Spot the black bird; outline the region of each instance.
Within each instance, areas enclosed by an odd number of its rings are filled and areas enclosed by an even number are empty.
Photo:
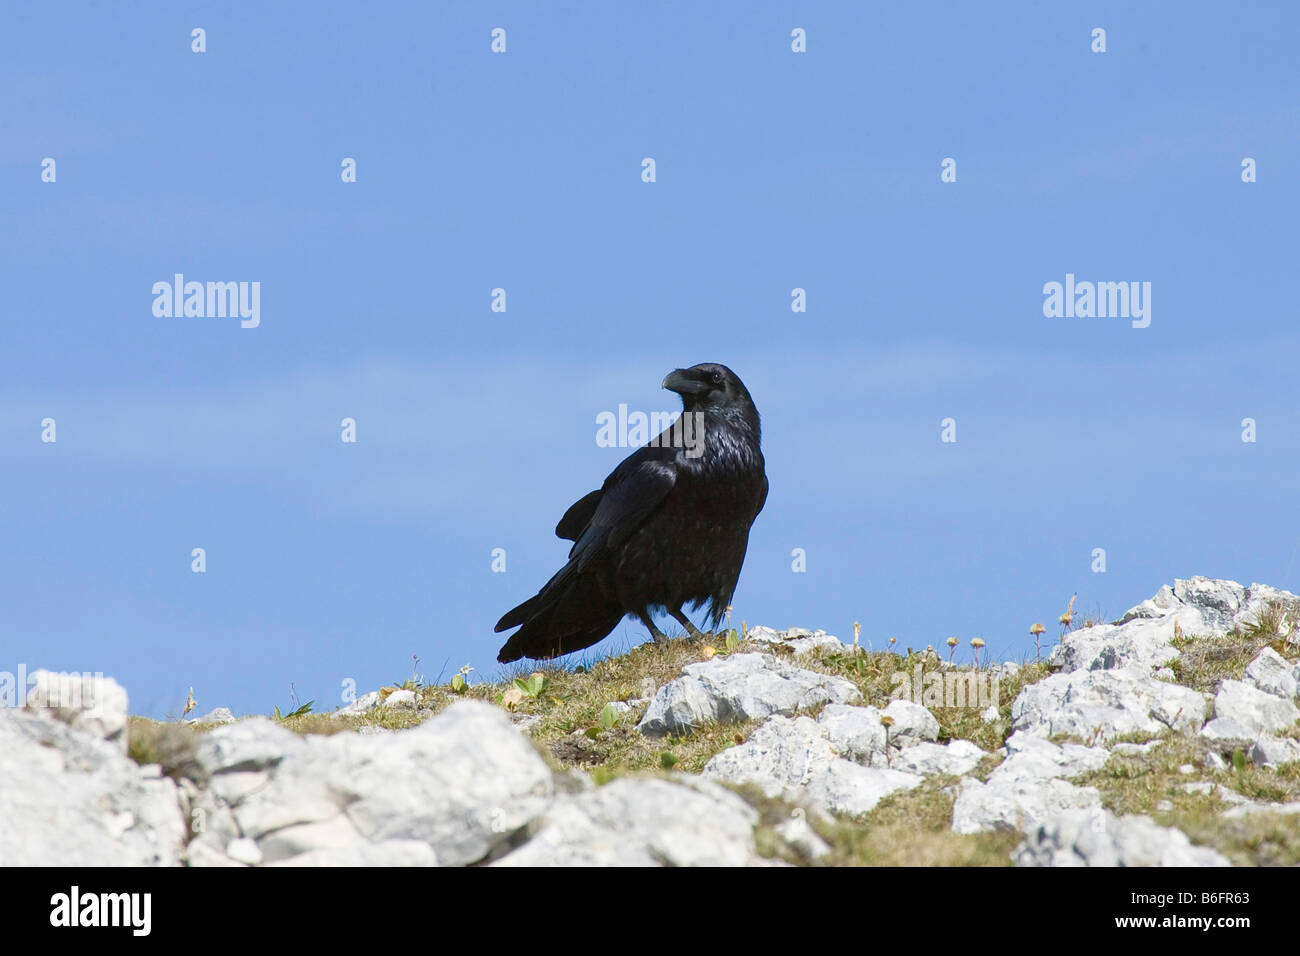
[[[769,489],[760,446],[760,417],[746,388],[734,372],[720,364],[702,364],[669,373],[661,386],[682,396],[683,415],[650,443],[626,458],[607,478],[602,487],[573,503],[556,527],[557,537],[574,541],[568,561],[535,596],[504,615],[494,628],[497,633],[523,624],[500,650],[498,660],[504,664],[521,658],[549,658],[588,647],[608,635],[625,615],[638,617],[658,643],[668,640],[651,619],[651,609],[666,609],[695,639],[703,636],[681,609],[709,604],[712,629],[716,630],[734,593],[746,551],[750,527],[763,506]]]

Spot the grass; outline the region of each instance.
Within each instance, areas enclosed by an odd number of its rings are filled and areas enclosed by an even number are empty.
[[[921,786],[886,797],[873,811],[859,820],[838,820],[820,827],[821,834],[832,846],[832,853],[821,861],[825,865],[856,866],[1011,866],[1010,854],[1021,841],[1020,834],[1003,833],[955,834],[951,830],[957,779],[950,777],[929,777]]]
[[[398,730],[416,726],[460,698],[481,700],[509,710],[553,767],[589,775],[598,784],[629,774],[699,773],[712,756],[747,739],[759,722],[704,725],[680,736],[648,738],[635,729],[652,695],[691,662],[707,659],[705,645],[677,639],[662,645],[645,643],[617,656],[570,667],[553,665],[505,667],[495,680],[460,685],[404,682],[417,698],[413,708],[378,707],[364,714],[299,713],[276,721],[299,734],[327,734],[371,728]],[[1105,766],[1072,781],[1099,789],[1105,807],[1118,814],[1145,814],[1242,864],[1300,864],[1300,817],[1271,814],[1228,820],[1221,816],[1227,805],[1217,793],[1187,793],[1184,784],[1207,782],[1253,801],[1300,801],[1300,763],[1274,770],[1246,764],[1215,771],[1206,759],[1211,746],[1200,738],[1169,733],[1161,737],[1130,735],[1131,742],[1162,741],[1147,754],[1113,754]],[[807,810],[809,822],[831,848],[819,861],[804,860],[774,829],[800,810],[784,800],[767,798],[755,786],[734,788],[759,811],[758,846],[764,854],[799,864],[897,866],[1003,866],[1021,837],[1005,833],[960,835],[950,832],[956,778],[931,777],[916,789],[893,794],[860,819],[826,818]],[[790,649],[744,642],[737,651],[775,653],[804,668],[850,680],[862,692],[862,703],[884,708],[895,695],[900,671],[911,681],[917,673],[970,675],[970,667],[955,667],[925,655],[872,651],[817,651],[796,657]],[[1297,621],[1297,609],[1268,608],[1256,623],[1226,638],[1176,636],[1181,656],[1171,664],[1179,682],[1209,693],[1225,678],[1238,678],[1264,645],[1294,658],[1276,631],[1284,611]],[[1010,706],[1024,687],[1051,674],[1044,662],[1028,661],[1013,675],[999,675],[997,720],[984,720],[983,706],[930,706],[940,726],[939,740],[967,739],[990,753],[973,775],[983,780],[1000,759],[993,754],[1010,733]],[[158,763],[172,776],[194,775],[193,752],[203,726],[167,724],[132,717],[129,750],[140,763]],[[606,707],[613,701],[629,702],[629,709],[610,722]],[[719,637],[715,653],[726,653]]]
[[[1221,816],[1232,805],[1213,790],[1209,793],[1186,792],[1186,784],[1206,783],[1254,801],[1285,802],[1300,800],[1300,763],[1289,764],[1275,770],[1246,763],[1239,769],[1214,770],[1205,758],[1214,748],[1199,738],[1170,732],[1160,737],[1162,744],[1145,754],[1131,756],[1113,753],[1105,766],[1072,780],[1076,785],[1097,787],[1105,807],[1118,815],[1141,814],[1149,816],[1159,824],[1179,828],[1195,843],[1214,848],[1239,865],[1295,865],[1300,863],[1300,816],[1269,814],[1234,820]],[[1182,767],[1192,766],[1192,773],[1184,773]]]
[[[1242,679],[1247,666],[1264,647],[1271,647],[1284,657],[1293,658],[1295,651],[1287,646],[1284,639],[1278,632],[1278,627],[1284,613],[1290,623],[1300,622],[1300,608],[1286,602],[1271,602],[1254,623],[1222,636],[1201,636],[1177,635],[1171,643],[1181,654],[1169,665],[1174,673],[1176,682],[1205,693],[1213,693],[1221,681],[1228,679]]]

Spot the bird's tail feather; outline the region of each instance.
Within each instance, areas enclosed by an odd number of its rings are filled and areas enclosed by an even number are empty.
[[[498,660],[502,664],[522,658],[550,658],[588,647],[600,641],[614,629],[625,614],[621,605],[602,594],[591,577],[578,575],[561,588],[549,588],[505,615],[497,626],[498,631],[514,625],[507,622],[513,621],[524,624],[500,650]]]

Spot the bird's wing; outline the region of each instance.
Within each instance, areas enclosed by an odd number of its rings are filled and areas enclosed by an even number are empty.
[[[599,553],[624,543],[642,522],[660,506],[675,484],[676,470],[671,460],[632,457],[617,469],[606,482],[596,506],[585,528],[576,539],[570,554],[570,562],[581,572]]]
[[[586,495],[575,503],[567,510],[555,529],[556,537],[573,541],[577,541],[591,520],[606,489],[600,488]]]
[[[769,483],[765,471],[762,477],[762,488],[754,512],[755,518],[760,513],[765,503],[769,488]]]

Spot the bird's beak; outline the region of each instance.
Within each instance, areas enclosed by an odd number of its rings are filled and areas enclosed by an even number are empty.
[[[705,384],[690,376],[684,369],[677,369],[667,375],[661,384],[662,388],[673,391],[683,396],[703,393],[706,389]]]

